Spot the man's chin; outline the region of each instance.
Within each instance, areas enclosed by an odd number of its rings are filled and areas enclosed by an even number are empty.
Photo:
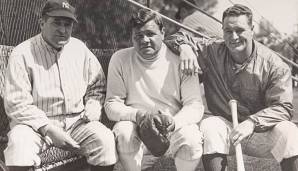
[[[141,54],[148,55],[151,56],[149,55],[154,55],[156,52],[152,50],[144,50],[140,52],[142,53]]]
[[[245,47],[241,45],[239,46],[233,46],[229,48],[231,50],[229,51],[236,52],[240,52],[244,50],[245,48]]]
[[[57,44],[57,45],[62,47],[63,46],[68,43],[68,40],[62,40],[64,41],[59,41]]]

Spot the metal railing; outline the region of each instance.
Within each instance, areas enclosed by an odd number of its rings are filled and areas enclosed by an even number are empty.
[[[209,36],[199,32],[178,22],[156,11],[139,3],[132,0],[126,0],[132,4],[141,8],[147,9],[151,11],[156,13],[166,20],[167,20],[172,23],[194,34],[205,38],[207,39],[211,39],[210,38]],[[283,60],[287,63],[294,67],[298,69],[298,64],[290,60],[279,53],[276,52],[269,48],[268,49],[270,50],[280,57]],[[186,0],[182,0],[201,12],[203,12],[193,4],[192,4]],[[293,81],[298,82],[298,78],[294,76],[292,76],[292,80],[295,80]],[[203,13],[210,17],[210,15],[209,15],[204,12]],[[219,20],[215,19],[216,21],[222,23]],[[213,16],[212,18],[214,18]]]

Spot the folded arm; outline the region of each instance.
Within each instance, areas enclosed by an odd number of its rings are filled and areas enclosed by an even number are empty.
[[[198,39],[193,38],[187,34],[183,32],[176,32],[178,33],[168,36],[165,40],[165,44],[176,54],[180,56],[180,68],[184,74],[188,75],[192,75],[196,73],[197,73],[201,74],[202,72],[197,59],[197,52],[198,48],[197,45],[198,41],[201,41],[206,40],[202,38]]]

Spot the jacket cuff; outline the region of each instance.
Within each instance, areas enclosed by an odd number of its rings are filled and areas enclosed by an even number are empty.
[[[39,132],[39,129],[44,126],[48,125],[50,122],[48,118],[47,117],[45,118],[39,119],[39,120],[30,125],[33,129],[34,130],[37,132]]]

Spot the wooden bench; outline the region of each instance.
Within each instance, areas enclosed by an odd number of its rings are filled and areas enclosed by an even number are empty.
[[[36,171],[49,170],[57,170],[66,171],[65,168],[67,166],[67,170],[72,171],[72,170],[79,171],[79,168],[83,166],[87,167],[85,159],[70,152],[66,151],[53,147],[40,154],[42,162],[41,166],[35,168]],[[7,137],[6,135],[9,130],[8,121],[4,109],[2,95],[3,97],[4,75],[5,77],[4,71],[6,67],[8,58],[11,51],[13,47],[9,46],[0,46],[0,110],[0,159],[4,162],[2,153],[5,148],[7,141]],[[244,155],[246,171],[280,171],[280,167],[276,161],[272,159],[262,159],[253,157],[245,156]],[[176,170],[173,159],[166,157],[162,157],[156,161],[152,167],[145,170],[150,171],[174,171]],[[113,49],[93,49],[92,51],[98,58],[101,64],[106,75],[107,75],[108,66],[110,57],[115,50]],[[236,170],[236,165],[234,157],[228,157],[228,171]],[[109,121],[105,115],[103,115],[103,122],[111,129],[113,125],[113,122]],[[117,171],[122,171],[121,163],[120,165],[118,162],[114,170]],[[202,164],[200,164],[197,169],[197,171],[204,171]]]

